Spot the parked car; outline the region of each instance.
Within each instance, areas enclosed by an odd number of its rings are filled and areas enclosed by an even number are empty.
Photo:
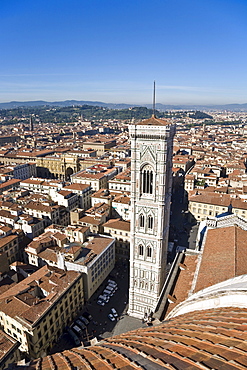
[[[111,308],[111,313],[112,313],[114,317],[118,317],[118,314],[115,308]]]
[[[110,279],[108,279],[108,283],[110,283],[116,286],[117,286],[117,283],[114,281]]]
[[[109,285],[107,285],[105,289],[111,292],[112,292],[112,295],[115,291],[115,288]]]
[[[114,318],[113,314],[109,313],[108,316],[108,317],[111,321],[115,321],[115,316]]]
[[[87,329],[86,328],[85,324],[79,319],[78,318],[75,322],[75,324],[81,328],[83,330]]]
[[[109,296],[105,295],[100,295],[98,298],[98,300],[102,300],[106,303],[108,303],[110,298]]]
[[[103,295],[112,296],[113,296],[114,292],[107,289],[106,288],[103,292]]]
[[[79,346],[81,343],[79,339],[75,333],[68,327],[67,326],[66,330],[72,340],[76,346]]]
[[[92,315],[90,313],[86,312],[85,312],[81,315],[84,316],[88,321],[92,321],[93,319]]]
[[[76,325],[73,325],[72,328],[77,335],[82,336],[83,334],[83,333],[80,327]]]
[[[98,299],[97,302],[98,305],[103,306],[104,306],[106,302],[101,299]]]
[[[86,325],[90,324],[89,323],[89,322],[85,317],[81,316],[78,318]]]
[[[117,290],[118,288],[118,286],[108,282],[108,287],[111,287],[115,289],[113,290]]]

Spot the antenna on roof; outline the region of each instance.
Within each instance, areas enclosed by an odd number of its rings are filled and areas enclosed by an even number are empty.
[[[154,80],[154,84],[153,97],[153,117],[155,117],[155,82]]]

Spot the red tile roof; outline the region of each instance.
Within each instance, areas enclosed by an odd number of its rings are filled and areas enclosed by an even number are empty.
[[[186,254],[182,260],[182,261],[177,280],[174,290],[170,291],[171,296],[172,295],[173,299],[173,303],[169,303],[166,313],[166,315],[177,305],[182,302],[186,299],[188,298],[188,294],[191,289],[194,275],[196,268],[198,260],[198,255],[188,255]]]
[[[5,333],[1,330],[0,331],[0,361],[15,347],[17,342],[10,336]],[[2,366],[2,363],[1,364]]]
[[[228,307],[202,311],[197,311],[176,317],[157,326],[152,326],[145,329],[140,329],[106,339],[95,346],[83,348],[77,348],[48,356],[31,362],[25,369],[38,369],[43,370],[52,368],[63,369],[72,369],[76,367],[82,370],[91,369],[101,370],[114,369],[124,370],[131,369],[140,369],[157,370],[168,369],[191,370],[201,369],[234,370],[246,370],[247,364],[247,308],[234,308]]]
[[[129,233],[130,229],[130,221],[127,221],[119,219],[110,219],[105,223],[104,222],[103,227],[106,227],[119,230],[128,231]]]
[[[206,240],[196,284],[195,291],[198,291],[205,288],[231,278],[237,276],[247,273],[247,260],[246,247],[247,231],[235,226],[231,226],[229,227],[219,228],[213,229],[209,229],[206,236]]]
[[[166,126],[171,124],[172,123],[167,120],[158,118],[156,118],[153,114],[152,117],[148,119],[142,121],[136,124],[136,125],[140,125],[143,126],[141,125],[156,126]]]

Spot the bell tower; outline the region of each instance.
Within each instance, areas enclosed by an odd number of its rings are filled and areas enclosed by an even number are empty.
[[[31,114],[29,121],[29,131],[33,132],[32,131],[34,130],[33,119],[32,115]]]
[[[129,300],[129,315],[139,318],[147,317],[155,308],[165,280],[166,274],[167,251],[169,228],[170,209],[172,178],[172,163],[173,139],[175,132],[175,125],[165,120],[156,118],[154,114],[151,118],[129,126],[129,130],[131,141],[131,227],[130,254],[130,277]]]

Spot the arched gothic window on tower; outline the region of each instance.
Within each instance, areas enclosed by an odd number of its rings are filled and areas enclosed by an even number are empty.
[[[150,258],[152,257],[152,249],[149,245],[147,248],[147,257]]]
[[[148,229],[153,229],[153,217],[152,216],[148,216]]]
[[[142,213],[139,217],[139,226],[143,228],[144,226],[144,216]]]
[[[143,245],[139,245],[139,256],[143,256],[144,254],[144,249]]]
[[[144,166],[142,170],[141,176],[142,180],[142,193],[151,194],[153,194],[153,179],[154,181],[153,171],[151,167],[152,166]]]

